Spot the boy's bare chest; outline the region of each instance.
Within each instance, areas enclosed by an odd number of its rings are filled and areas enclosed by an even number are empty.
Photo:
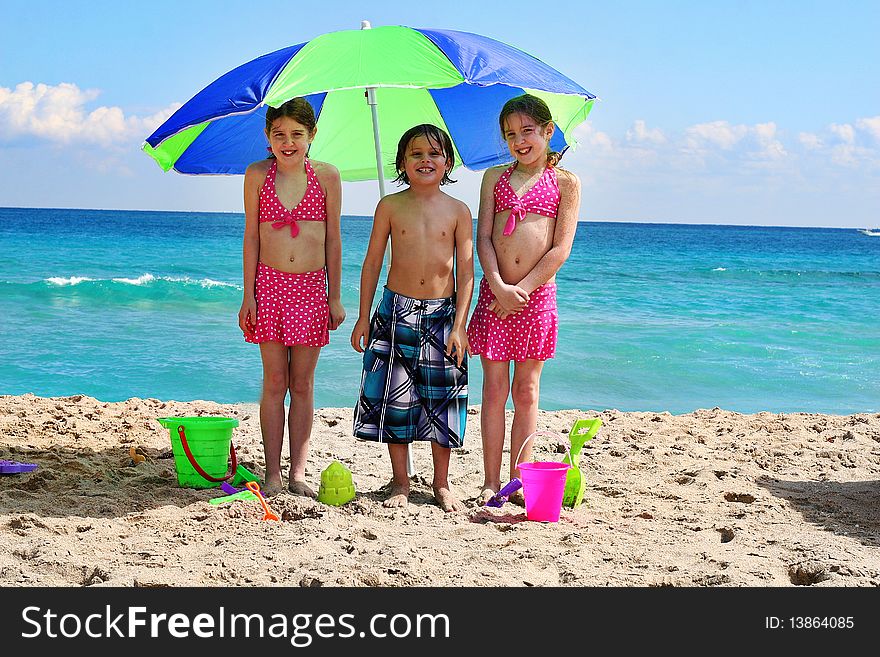
[[[410,242],[416,244],[429,244],[436,241],[442,241],[454,235],[455,225],[454,219],[441,217],[434,217],[420,213],[419,215],[406,217],[392,224],[392,235],[396,234],[401,242]]]

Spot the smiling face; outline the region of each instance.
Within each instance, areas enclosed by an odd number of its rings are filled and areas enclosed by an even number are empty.
[[[450,169],[450,163],[441,145],[427,136],[422,134],[412,137],[406,147],[403,159],[403,169],[410,185],[440,185],[444,176]]]
[[[554,124],[550,122],[542,126],[533,118],[525,113],[513,112],[505,117],[503,123],[503,134],[511,154],[521,164],[528,166],[540,165],[546,159],[549,149],[549,142],[554,130]]]
[[[316,132],[310,132],[308,128],[290,116],[282,116],[275,119],[268,130],[267,135],[272,152],[280,164],[284,163],[297,164],[303,162],[308,152],[309,145],[314,138]]]

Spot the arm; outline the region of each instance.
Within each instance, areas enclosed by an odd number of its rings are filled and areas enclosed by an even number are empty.
[[[352,332],[351,339],[352,347],[359,352],[363,352],[369,337],[370,314],[376,289],[383,264],[386,246],[391,229],[391,216],[390,203],[386,197],[379,201],[374,216],[372,229],[361,273],[360,286],[359,316]]]
[[[484,276],[498,303],[508,311],[520,311],[528,301],[528,294],[516,286],[509,285],[502,280],[495,250],[492,240],[492,236],[494,220],[494,187],[503,172],[503,168],[494,168],[486,171],[483,177],[480,194],[480,201],[477,220],[477,233],[476,244],[477,252]]]
[[[474,280],[472,222],[469,209],[463,204],[456,224],[455,237],[456,302],[456,312],[451,333],[447,345],[446,354],[455,358],[460,367],[466,354],[470,352],[466,332],[466,321],[473,293]]]
[[[265,171],[257,164],[252,164],[246,169],[244,184],[244,198],[245,224],[243,242],[243,299],[238,316],[239,327],[246,335],[252,335],[255,327],[256,319],[255,281],[260,249],[259,218],[259,191],[265,176]]]
[[[320,168],[316,173],[325,193],[326,203],[326,220],[325,259],[327,270],[329,315],[329,330],[335,330],[342,324],[345,318],[345,311],[341,301],[341,264],[342,260],[341,233],[341,199],[342,193],[340,176],[336,167],[326,163],[320,163]]]
[[[554,233],[552,246],[525,277],[517,284],[530,294],[553,277],[568,258],[571,250],[576,230],[580,205],[580,182],[577,176],[571,172],[558,170],[558,178],[560,193],[560,200]]]

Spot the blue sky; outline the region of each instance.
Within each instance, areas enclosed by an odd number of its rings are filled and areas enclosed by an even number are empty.
[[[880,225],[880,11],[878,1],[592,2],[420,3],[335,1],[260,3],[189,0],[138,2],[0,0],[0,206],[241,211],[241,177],[194,177],[162,172],[140,149],[142,141],[176,107],[223,73],[253,58],[328,31],[358,28],[363,18],[375,26],[392,24],[465,30],[497,38],[537,56],[601,97],[588,121],[577,130],[579,144],[562,162],[583,179],[582,220],[860,227]],[[370,215],[377,199],[376,183],[345,183],[343,213]],[[449,190],[476,211],[480,173],[464,172]]]

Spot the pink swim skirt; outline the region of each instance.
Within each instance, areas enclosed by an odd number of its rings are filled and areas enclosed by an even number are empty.
[[[253,337],[245,335],[245,342],[258,343],[274,341],[290,346],[298,345],[322,347],[329,343],[329,307],[325,269],[302,273],[283,272],[259,262],[257,268],[255,287],[255,295],[257,307],[257,320]]]
[[[501,320],[489,307],[495,297],[485,279],[480,281],[478,301],[467,330],[471,354],[479,354],[490,360],[505,361],[546,360],[554,357],[558,333],[558,314],[556,298],[556,283],[546,283],[533,291],[527,304],[521,312]]]

